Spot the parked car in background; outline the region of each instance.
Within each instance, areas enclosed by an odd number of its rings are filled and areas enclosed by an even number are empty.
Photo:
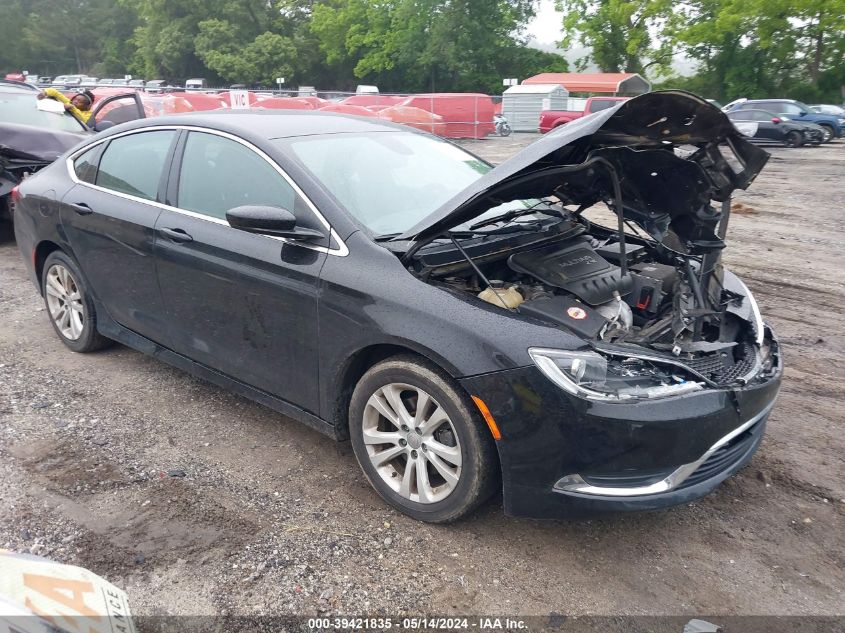
[[[822,114],[828,114],[842,118],[845,117],[845,108],[837,105],[829,104],[816,104],[809,106],[812,111]]]
[[[96,77],[86,76],[81,79],[80,83],[80,87],[89,88],[96,87],[98,84],[98,78]]]
[[[39,76],[37,84],[40,87],[46,87],[51,85],[53,80],[53,78],[49,76]]]
[[[206,80],[203,78],[194,78],[188,79],[185,83],[185,91],[191,91],[204,90],[206,87]]]
[[[787,117],[791,120],[801,122],[814,123],[822,127],[825,135],[824,142],[829,142],[834,139],[842,137],[845,132],[845,118],[815,112],[802,102],[788,99],[766,99],[750,100],[742,98],[730,103],[722,109],[727,112],[741,110],[760,109],[772,112],[781,117]]]
[[[420,521],[447,522],[460,518],[501,489],[507,514],[548,518],[663,508],[701,498],[749,462],[762,440],[784,371],[777,341],[744,282],[718,264],[720,215],[700,211],[752,182],[769,156],[743,139],[723,113],[691,94],[653,92],[630,100],[544,137],[496,168],[448,141],[381,121],[313,112],[197,114],[129,123],[96,136],[18,187],[15,230],[25,269],[46,304],[45,316],[68,349],[88,353],[116,340],[285,413],[337,439],[348,438],[365,476],[386,502]],[[595,204],[621,213],[617,229],[589,222],[580,212]],[[39,210],[49,192],[61,192],[49,215]],[[623,220],[637,222],[648,235],[624,231]],[[672,151],[693,144],[696,152]]]
[[[552,110],[542,111],[540,115],[539,126],[540,133],[546,133],[555,128],[587,115],[610,108],[621,102],[628,100],[628,97],[590,97],[586,102],[583,110],[579,111],[556,111]]]
[[[167,83],[165,80],[156,79],[158,80],[151,80],[146,82],[145,87],[145,91],[153,93],[162,92]]]
[[[38,89],[26,83],[0,81],[0,226],[0,235],[8,235],[12,216],[10,210],[10,195],[13,188],[21,182],[25,175],[34,173],[52,162],[60,155],[92,133],[74,117],[64,112],[63,107],[58,108],[53,113],[39,107]]]
[[[98,80],[98,85],[103,86],[107,86],[112,85],[115,80],[112,78],[102,78]]]
[[[145,85],[145,80],[139,79],[133,79],[128,82],[128,86],[137,89],[144,89]]]
[[[126,87],[129,85],[129,81],[130,80],[117,78],[112,80],[111,84],[112,86],[121,87]]]
[[[62,88],[75,88],[80,87],[85,76],[83,75],[66,75],[59,78],[54,79],[53,83],[53,87]]]
[[[760,143],[780,143],[788,147],[799,147],[805,143],[818,144],[822,143],[824,138],[824,130],[816,125],[791,121],[786,117],[781,117],[774,113],[760,109],[747,109],[727,113],[728,117],[739,131],[750,140]]]
[[[14,81],[25,82],[26,76],[19,72],[12,72],[5,75],[5,79],[9,81]]]

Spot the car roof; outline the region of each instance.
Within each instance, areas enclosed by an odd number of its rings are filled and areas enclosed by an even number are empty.
[[[205,127],[246,137],[256,137],[268,140],[306,136],[316,136],[345,133],[363,133],[396,131],[417,132],[417,130],[382,120],[327,112],[311,112],[298,110],[284,111],[248,111],[217,110],[170,116],[157,117],[130,122],[110,129],[107,133],[127,131],[134,129],[172,125]]]
[[[6,92],[15,92],[30,93],[34,91],[38,92],[39,90],[36,86],[26,83],[12,80],[0,79],[0,89]]]

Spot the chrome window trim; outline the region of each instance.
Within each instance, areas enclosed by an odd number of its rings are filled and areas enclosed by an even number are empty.
[[[554,490],[560,492],[571,492],[587,495],[621,497],[645,496],[668,492],[678,487],[688,478],[721,447],[756,424],[770,412],[774,402],[765,407],[762,411],[720,439],[697,460],[679,467],[665,478],[655,483],[644,486],[633,487],[595,486],[586,482],[580,474],[566,475],[555,483]]]
[[[304,242],[281,237],[259,234],[252,234],[265,238],[340,257],[346,257],[349,253],[348,247],[313,203],[289,175],[270,157],[262,150],[251,143],[233,134],[199,126],[165,124],[130,130],[112,135],[89,144],[69,155],[65,162],[69,176],[74,183],[126,199],[142,203],[227,227],[232,228],[226,221],[200,213],[179,208],[159,202],[120,192],[80,180],[75,172],[73,163],[81,154],[103,143],[129,135],[153,131],[183,130],[207,133],[223,137],[241,144],[256,153],[270,165],[293,189],[303,200],[322,225],[329,231],[330,239],[338,244],[337,248],[310,245]]]

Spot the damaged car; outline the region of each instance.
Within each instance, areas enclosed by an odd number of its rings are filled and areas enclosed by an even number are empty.
[[[691,93],[651,92],[556,129],[497,168],[441,138],[373,119],[304,111],[204,113],[134,122],[111,128],[20,185],[16,237],[31,278],[43,296],[53,329],[70,350],[89,353],[115,340],[273,408],[339,440],[349,439],[364,475],[384,501],[418,520],[447,523],[466,515],[499,489],[508,515],[555,518],[663,508],[703,497],[749,461],[759,446],[781,381],[783,364],[777,340],[745,283],[721,264],[733,190],[748,188],[769,156],[744,138],[721,111]]]
[[[13,214],[12,209],[14,188],[25,178],[50,164],[67,151],[97,131],[105,129],[123,120],[131,120],[144,117],[145,113],[139,97],[133,93],[112,95],[98,100],[88,126],[84,124],[65,110],[61,103],[52,99],[36,99],[40,91],[33,86],[17,82],[0,81],[0,241],[12,233]]]
[[[0,240],[7,234],[11,234],[12,213],[10,204],[12,190],[22,179],[44,167],[85,138],[91,133],[72,116],[64,114],[63,107],[57,112],[44,111],[50,104],[39,105],[37,88],[18,82],[5,82],[0,82]]]

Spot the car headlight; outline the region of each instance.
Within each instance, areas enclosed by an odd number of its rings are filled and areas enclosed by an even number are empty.
[[[538,369],[550,380],[568,393],[588,399],[610,401],[626,401],[667,397],[697,391],[703,388],[703,384],[688,379],[680,368],[633,357],[619,359],[606,357],[593,351],[569,351],[541,348],[529,348],[528,352]]]
[[[845,126],[845,118],[839,118],[838,121],[840,126]]]

